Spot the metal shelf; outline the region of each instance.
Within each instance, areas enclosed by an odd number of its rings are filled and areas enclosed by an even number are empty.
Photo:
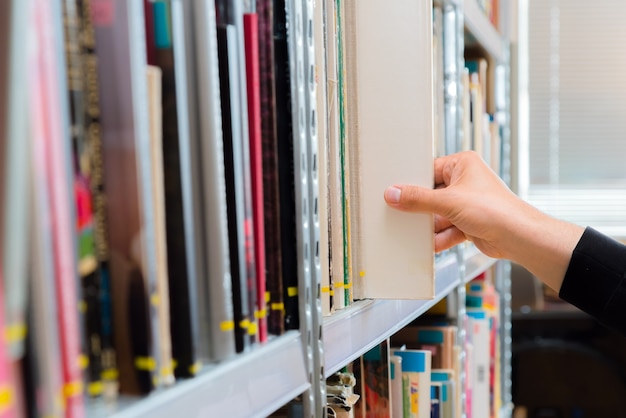
[[[309,388],[310,384],[305,368],[301,335],[296,331],[291,331],[249,352],[240,355],[192,378],[176,384],[170,388],[160,390],[142,399],[119,402],[115,405],[94,404],[88,408],[88,417],[111,417],[115,418],[148,417],[152,418],[187,417],[264,417],[270,414]]]
[[[459,285],[458,263],[456,255],[452,254],[437,263],[436,270],[436,297],[431,300],[367,300],[357,301],[351,306],[326,318],[323,325],[323,335],[325,351],[325,375],[329,376],[366,352],[380,342],[389,337],[429,309],[453,290]]]
[[[496,259],[487,256],[482,253],[472,244],[467,244],[463,252],[463,256],[465,265],[465,273],[463,282],[466,283],[472,280],[481,273],[485,271],[496,263]]]
[[[476,0],[464,0],[463,5],[464,25],[466,33],[465,42],[466,45],[477,45],[484,49],[496,62],[503,62],[505,59],[505,51],[503,38],[488,19],[480,8]]]

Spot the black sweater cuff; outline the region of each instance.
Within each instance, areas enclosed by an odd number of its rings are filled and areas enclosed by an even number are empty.
[[[593,316],[605,324],[626,334],[626,283],[625,279],[626,271],[626,246],[588,227],[584,232],[573,253],[559,293],[561,298]]]

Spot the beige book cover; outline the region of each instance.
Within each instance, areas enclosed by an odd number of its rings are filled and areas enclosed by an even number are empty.
[[[433,187],[433,91],[432,68],[432,2],[405,0],[390,2],[363,0],[350,0],[345,2],[345,39],[347,94],[347,127],[350,158],[350,186],[352,269],[356,298],[428,299],[434,296],[433,220],[431,215],[402,213],[388,207],[382,197],[386,187],[395,184],[415,184],[427,187]]]

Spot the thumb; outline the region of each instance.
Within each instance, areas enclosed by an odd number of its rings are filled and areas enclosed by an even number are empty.
[[[401,210],[409,212],[418,212],[443,213],[447,212],[443,203],[445,200],[442,194],[446,189],[432,189],[411,185],[396,185],[388,187],[385,191],[384,197],[387,204],[392,207]]]

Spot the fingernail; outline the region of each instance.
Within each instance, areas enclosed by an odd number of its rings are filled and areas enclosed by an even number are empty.
[[[397,187],[393,186],[386,188],[384,195],[385,199],[387,203],[395,205],[399,204],[401,195],[401,189]]]

